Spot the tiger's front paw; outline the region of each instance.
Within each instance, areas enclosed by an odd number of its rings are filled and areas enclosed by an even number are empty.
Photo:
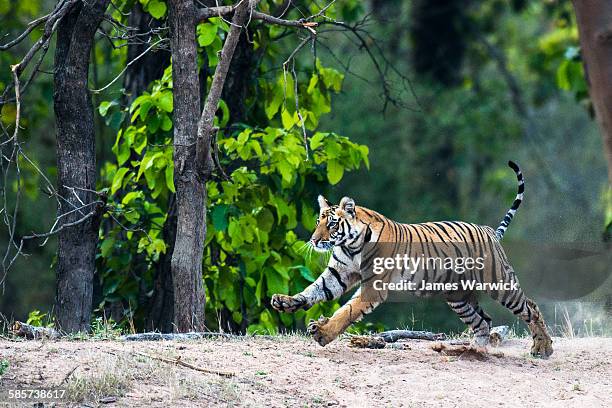
[[[552,343],[552,339],[546,335],[547,336],[541,335],[536,335],[533,340],[533,344],[531,348],[531,356],[536,357],[547,359],[553,352]]]
[[[273,294],[271,301],[271,306],[278,311],[283,312],[292,313],[304,307],[307,303],[306,299],[303,295],[299,295],[292,296],[280,294]]]
[[[319,345],[324,346],[328,344],[336,338],[337,334],[333,332],[331,326],[328,324],[330,319],[322,315],[317,321],[311,320],[307,328],[307,332],[313,336],[313,338]]]

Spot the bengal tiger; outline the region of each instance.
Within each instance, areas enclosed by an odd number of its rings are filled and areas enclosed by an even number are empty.
[[[483,271],[474,275],[479,282],[492,282],[501,281],[512,284],[511,290],[486,290],[488,294],[526,322],[533,339],[531,350],[532,355],[546,358],[552,354],[552,340],[548,333],[543,316],[535,302],[526,297],[519,285],[514,271],[508,260],[500,242],[524,198],[524,179],[518,165],[511,161],[507,164],[515,171],[518,182],[518,192],[512,205],[496,230],[490,227],[464,222],[430,222],[415,224],[403,224],[393,221],[374,211],[355,205],[354,199],[343,197],[338,205],[332,205],[322,196],[317,197],[320,209],[317,225],[309,243],[315,250],[322,252],[331,251],[330,261],[324,271],[312,284],[296,295],[274,294],[271,299],[271,307],[282,312],[294,312],[300,309],[308,309],[317,303],[337,299],[364,280],[364,264],[370,262],[378,247],[386,247],[381,243],[418,243],[426,253],[436,250],[433,243],[449,243],[459,253],[458,244],[465,244],[461,249],[487,245],[491,248],[490,255],[484,263]],[[347,303],[337,310],[330,319],[322,315],[317,321],[311,320],[306,330],[323,347],[333,341],[353,323],[360,320],[387,299],[388,291],[378,291],[379,298],[374,299],[365,297],[362,285]],[[479,306],[475,291],[460,289],[440,293],[450,307],[474,333],[474,342],[480,347],[488,344],[492,318]],[[447,272],[412,276],[415,281],[439,282],[453,276]],[[396,281],[400,278],[397,274],[389,273],[384,278],[388,281]],[[415,293],[424,296],[431,293]]]

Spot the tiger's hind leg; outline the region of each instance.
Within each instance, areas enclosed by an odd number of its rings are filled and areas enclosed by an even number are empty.
[[[471,328],[474,334],[474,341],[479,346],[486,346],[489,341],[491,319],[482,309],[478,304],[476,300],[469,299],[467,300],[455,301],[447,300],[447,303],[456,314],[457,314],[464,324]]]
[[[544,319],[536,303],[532,300],[526,297],[515,278],[513,269],[509,268],[509,274],[516,284],[515,289],[507,291],[498,292],[497,297],[493,299],[498,301],[507,308],[514,314],[520,317],[526,323],[533,338],[533,343],[531,349],[531,354],[536,357],[548,358],[553,352],[552,345],[552,340],[547,330]]]

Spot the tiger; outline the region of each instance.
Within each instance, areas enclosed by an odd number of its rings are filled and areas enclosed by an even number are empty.
[[[473,255],[471,248],[489,246],[490,254],[483,263],[484,269],[479,273],[474,273],[474,278],[482,283],[498,281],[511,284],[508,289],[498,290],[487,289],[485,292],[525,322],[532,336],[531,355],[546,358],[552,354],[552,340],[547,330],[545,321],[536,303],[524,294],[500,242],[524,198],[525,183],[522,172],[516,163],[509,161],[508,165],[515,172],[518,182],[518,192],[514,201],[497,228],[460,221],[429,222],[413,224],[398,223],[372,210],[356,205],[352,198],[343,197],[338,205],[333,205],[322,196],[318,195],[319,213],[315,229],[308,243],[317,252],[331,252],[327,266],[321,275],[300,293],[294,295],[274,294],[271,298],[271,307],[279,312],[292,313],[302,309],[306,310],[320,302],[335,300],[362,283],[350,300],[329,317],[322,316],[308,324],[307,331],[319,345],[324,346],[333,341],[353,323],[359,321],[387,299],[388,291],[382,290],[377,292],[378,297],[366,296],[363,284],[366,278],[364,271],[371,265],[373,254],[390,246],[382,243],[420,244],[424,255],[436,255],[432,252],[437,250],[435,244],[453,245],[457,255]],[[438,292],[463,323],[471,329],[475,346],[487,347],[493,319],[479,306],[476,290],[455,288],[450,290]],[[428,282],[439,282],[452,278],[450,271],[436,271],[430,275],[417,274],[411,278],[417,282],[419,278]],[[381,278],[389,282],[397,282],[400,277],[398,273],[388,273]],[[415,291],[417,296],[428,296],[432,293]]]

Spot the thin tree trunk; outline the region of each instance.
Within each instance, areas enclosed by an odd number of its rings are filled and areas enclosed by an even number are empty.
[[[581,49],[590,96],[593,103],[597,119],[601,129],[604,147],[604,151],[608,165],[609,182],[612,186],[612,1],[608,0],[573,0],[580,37]]]
[[[222,98],[227,104],[230,114],[230,119],[229,124],[234,124],[247,121],[247,108],[246,103],[249,87],[253,79],[253,69],[255,68],[254,53],[254,43],[248,39],[253,37],[253,33],[249,33],[246,29],[241,32],[239,40],[234,53],[222,94]]]
[[[57,145],[58,191],[63,198],[59,209],[60,225],[77,221],[93,210],[99,212],[100,208],[94,208],[96,175],[94,117],[90,93],[87,86],[90,56],[95,34],[110,0],[98,0],[90,3],[78,2],[60,23],[58,29],[54,68],[54,108],[57,126]],[[58,235],[57,284],[55,311],[59,328],[67,332],[88,331],[92,306],[93,282],[98,234],[99,214],[78,224],[62,230]],[[72,211],[77,208],[84,208],[79,211]]]
[[[202,259],[205,237],[205,184],[198,176],[196,166],[196,144],[200,102],[197,65],[197,51],[195,34],[196,20],[196,10],[193,0],[170,0],[169,5],[169,18],[173,67],[174,123],[174,152],[177,222],[176,239],[171,261],[174,296],[174,329],[179,332],[204,330],[205,294],[202,279]]]

